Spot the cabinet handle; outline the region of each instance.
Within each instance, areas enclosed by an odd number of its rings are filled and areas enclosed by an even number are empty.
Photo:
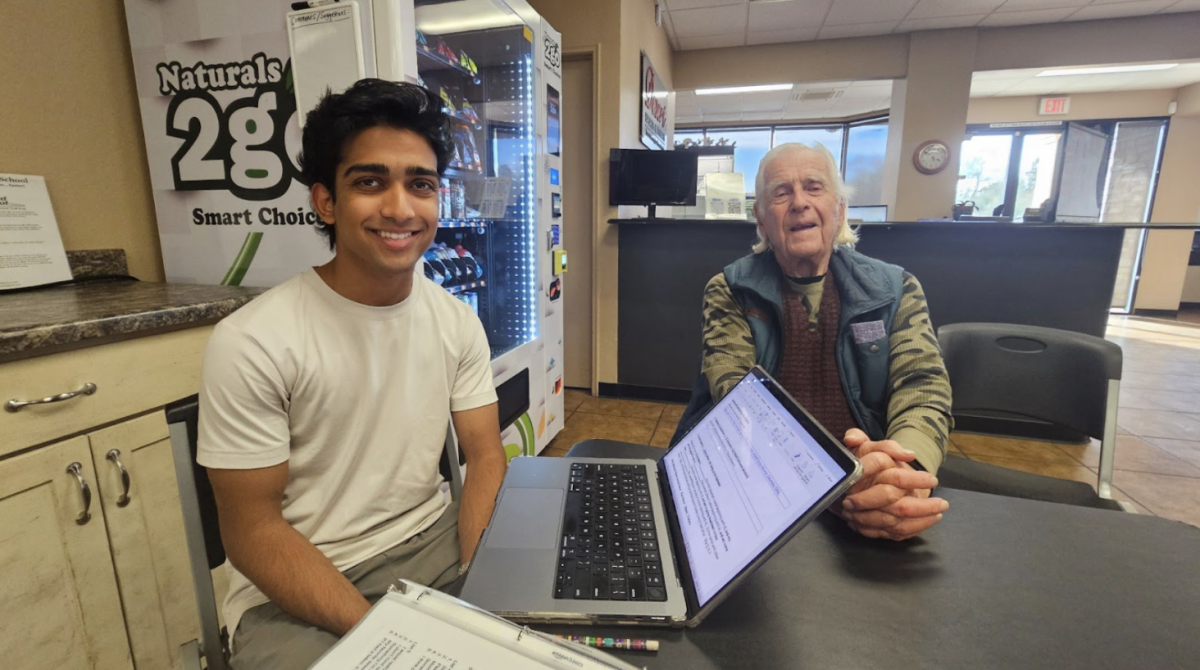
[[[82,474],[82,465],[78,462],[73,462],[67,467],[66,471],[77,478],[83,503],[83,510],[76,518],[76,523],[80,525],[86,524],[90,519],[91,492],[89,487]]]
[[[31,405],[55,403],[72,399],[80,395],[91,395],[96,392],[97,388],[96,384],[89,382],[83,385],[80,389],[46,397],[41,399],[24,401],[23,400],[11,399],[4,404],[4,408],[7,412],[14,413],[26,406]]]
[[[106,456],[107,460],[113,462],[119,470],[123,487],[123,492],[117,499],[116,503],[118,507],[124,507],[128,505],[130,501],[129,491],[131,482],[129,473],[123,465],[120,459],[120,450],[114,448],[107,452]]]

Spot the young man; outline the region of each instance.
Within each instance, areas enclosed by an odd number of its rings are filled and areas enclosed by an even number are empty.
[[[272,289],[216,326],[205,356],[201,395],[198,462],[208,468],[219,510],[221,534],[229,559],[230,590],[224,606],[237,668],[264,669],[306,668],[355,624],[398,577],[445,589],[461,576],[490,517],[506,463],[501,445],[488,344],[480,321],[468,307],[425,278],[416,267],[438,228],[438,183],[451,154],[448,123],[437,97],[417,86],[364,79],[342,94],[327,95],[305,120],[301,165],[321,231],[336,254],[333,259]],[[450,504],[440,490],[439,462],[451,420],[469,468],[461,499]]]

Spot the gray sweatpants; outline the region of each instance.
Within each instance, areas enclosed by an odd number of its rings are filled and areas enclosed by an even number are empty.
[[[461,590],[461,582],[456,580],[460,563],[458,537],[458,502],[453,502],[434,525],[400,545],[371,558],[345,571],[346,576],[371,603],[376,602],[396,580],[402,578],[456,594]],[[245,612],[234,635],[234,653],[230,663],[235,670],[306,670],[339,639],[337,635],[292,616],[273,603],[266,603]]]

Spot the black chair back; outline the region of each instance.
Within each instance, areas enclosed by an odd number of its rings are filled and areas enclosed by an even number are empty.
[[[1013,324],[959,323],[939,328],[938,336],[953,391],[953,411],[955,415],[980,411],[1031,418],[1059,425],[1102,439],[1104,435],[1110,380],[1121,380],[1122,352],[1118,345],[1090,335],[1042,327]]]
[[[226,558],[219,529],[217,508],[214,495],[204,467],[196,463],[198,425],[198,395],[193,395],[170,404],[166,408],[167,424],[182,424],[186,426],[187,440],[190,451],[191,474],[195,484],[197,501],[209,568],[213,569],[225,562]]]

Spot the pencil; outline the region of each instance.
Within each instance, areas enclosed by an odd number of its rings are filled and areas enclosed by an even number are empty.
[[[597,637],[588,636],[556,635],[556,637],[592,647],[606,649],[620,649],[656,652],[659,647],[659,641],[627,638]]]

